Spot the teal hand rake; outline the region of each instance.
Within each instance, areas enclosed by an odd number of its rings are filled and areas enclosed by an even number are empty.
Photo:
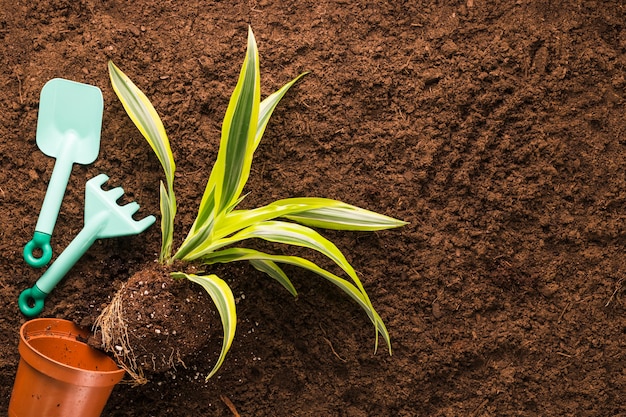
[[[103,100],[101,90],[94,86],[57,78],[47,82],[42,89],[40,96],[36,141],[39,148],[46,155],[57,159],[52,174],[36,226],[33,239],[24,247],[24,260],[33,267],[46,266],[52,257],[50,241],[71,171],[74,163],[91,164],[97,157],[99,152],[103,107]],[[42,252],[40,258],[35,255],[37,248]]]
[[[138,221],[132,218],[139,208],[139,203],[132,202],[122,206],[117,204],[117,200],[124,194],[124,190],[119,187],[106,191],[100,187],[109,179],[107,175],[101,174],[86,182],[85,202],[84,227],[55,261],[38,280],[33,287],[25,290],[19,296],[18,304],[21,311],[26,317],[33,317],[37,315],[43,310],[45,298],[63,278],[66,274],[97,239],[139,234],[155,222],[155,216],[148,216]]]

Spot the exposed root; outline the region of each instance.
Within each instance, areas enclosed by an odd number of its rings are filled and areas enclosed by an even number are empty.
[[[176,352],[177,358],[177,362],[181,364],[184,369],[188,369],[185,363],[181,357],[180,352],[181,351],[177,349]]]
[[[101,334],[102,344],[101,348],[107,352],[112,353],[121,367],[131,376],[133,384],[142,385],[148,382],[144,375],[143,371],[137,364],[136,357],[134,353],[129,339],[128,328],[124,320],[122,304],[122,296],[125,286],[123,286],[115,295],[112,301],[102,312],[96,320],[94,324],[94,331],[99,330]]]

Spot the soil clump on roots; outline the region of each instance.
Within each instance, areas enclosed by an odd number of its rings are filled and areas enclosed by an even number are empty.
[[[146,383],[150,374],[174,370],[178,367],[186,367],[185,360],[208,344],[210,339],[216,340],[216,345],[220,347],[221,324],[209,296],[202,288],[187,280],[171,278],[171,267],[155,263],[136,273],[117,292],[111,302],[97,319],[95,325],[96,331],[89,344],[113,355],[126,370],[136,383]]]

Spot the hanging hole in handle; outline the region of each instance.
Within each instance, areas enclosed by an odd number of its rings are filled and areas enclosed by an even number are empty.
[[[35,288],[30,288],[23,291],[20,295],[18,301],[18,305],[20,310],[25,316],[29,317],[33,317],[39,314],[43,311],[44,305],[44,301],[46,294],[42,292]]]
[[[52,249],[50,243],[50,235],[39,232],[35,232],[33,239],[25,245],[23,255],[26,263],[33,267],[39,268],[48,264],[52,257]]]

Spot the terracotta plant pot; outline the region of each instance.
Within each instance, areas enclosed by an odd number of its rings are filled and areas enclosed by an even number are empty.
[[[113,388],[124,376],[125,370],[119,369],[114,361],[103,353],[89,346],[84,342],[90,334],[69,321],[59,319],[39,318],[27,322],[21,327],[19,349],[20,359],[8,411],[9,417],[60,416],[85,417],[100,416]]]

